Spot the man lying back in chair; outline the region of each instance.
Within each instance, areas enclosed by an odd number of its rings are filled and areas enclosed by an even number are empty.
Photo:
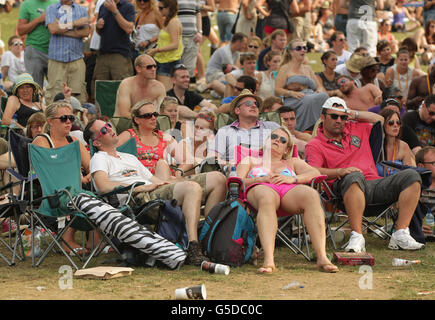
[[[378,177],[369,142],[369,138],[373,124],[379,121],[383,122],[384,118],[371,112],[357,111],[348,109],[344,100],[336,97],[331,97],[324,103],[321,118],[323,122],[319,127],[317,136],[306,145],[306,160],[312,166],[318,168],[321,173],[334,180],[332,191],[342,197],[352,230],[349,243],[345,251],[365,252],[365,240],[362,234],[362,218],[366,204],[391,204],[398,201],[399,214],[396,223],[396,231],[393,233],[388,248],[395,249],[416,250],[422,248],[424,245],[415,241],[410,235],[408,227],[419,200],[421,188],[421,178],[415,170],[411,169],[404,170],[394,175],[384,178]]]
[[[136,157],[130,154],[115,151],[118,140],[116,132],[112,130],[110,124],[100,120],[90,121],[84,131],[84,139],[88,143],[91,138],[94,145],[98,150],[91,159],[90,166],[90,171],[99,192],[106,193],[111,191],[117,187],[130,185],[136,182],[144,182],[145,185],[137,186],[134,190],[134,197],[137,202],[141,204],[157,198],[172,200],[170,199],[176,199],[181,208],[186,220],[189,244],[186,261],[186,264],[200,265],[207,258],[202,255],[200,245],[198,241],[197,231],[200,214],[200,207],[202,195],[202,189],[200,185],[193,181],[183,181],[172,183],[166,181],[162,181],[150,173],[140,162]]]

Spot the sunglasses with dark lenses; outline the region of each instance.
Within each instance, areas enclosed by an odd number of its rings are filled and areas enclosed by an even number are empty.
[[[152,65],[141,66],[144,67],[148,70],[150,70],[154,68],[155,68],[156,70],[157,66],[156,64],[150,64]]]
[[[75,116],[73,115],[61,115],[63,116],[52,118],[55,119],[59,119],[62,123],[66,123],[68,119],[70,122],[74,122],[75,118]]]
[[[428,111],[429,116],[432,116],[430,117],[435,116],[435,112],[431,111]]]
[[[157,112],[147,112],[149,113],[145,113],[141,115],[138,115],[135,117],[145,119],[150,119],[154,116],[156,119],[159,115],[159,113]]]
[[[394,121],[395,120],[390,120],[386,123],[390,126],[394,126],[392,125],[397,124],[399,126],[401,125],[401,121],[400,120]]]
[[[166,6],[158,6],[158,7],[160,11],[168,7]]]
[[[248,45],[248,48],[254,49],[258,49],[260,47],[253,45]]]
[[[239,91],[241,91],[245,89],[243,88],[242,88],[235,86],[234,88]]]
[[[307,46],[296,46],[296,47],[291,50],[297,51],[301,51],[302,50],[307,51]]]
[[[100,137],[107,134],[109,129],[112,129],[112,125],[108,122],[106,122],[104,126],[100,129],[98,136],[93,140],[96,140],[100,138]]]
[[[141,2],[145,3],[151,1],[149,0],[136,0],[137,2]]]
[[[345,83],[349,80],[345,78],[341,80],[337,83],[340,85]]]
[[[271,136],[271,140],[275,140],[279,138],[279,140],[282,144],[286,144],[288,141],[285,137],[280,136],[274,133],[272,133]]]
[[[328,115],[332,118],[330,119],[336,120],[340,117],[341,120],[343,121],[347,121],[348,119],[348,115],[340,115],[332,113],[328,113]]]
[[[244,105],[248,107],[254,106],[258,108],[259,106],[257,102],[255,101],[249,100],[247,101],[246,101],[238,105],[237,107],[242,107],[240,106]]]

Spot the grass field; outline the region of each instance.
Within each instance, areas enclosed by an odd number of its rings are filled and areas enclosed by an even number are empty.
[[[271,275],[260,275],[256,273],[257,267],[252,265],[245,265],[240,268],[232,268],[228,276],[211,274],[201,271],[197,267],[185,266],[178,271],[159,269],[136,268],[131,276],[105,281],[72,279],[71,288],[63,290],[60,285],[64,276],[58,269],[68,261],[59,254],[51,254],[39,268],[33,268],[29,258],[10,268],[0,259],[0,299],[7,300],[39,299],[82,300],[94,299],[113,300],[170,300],[174,299],[174,289],[203,283],[207,287],[207,299],[240,300],[298,300],[302,299],[325,300],[387,300],[391,299],[404,300],[435,300],[435,243],[429,243],[424,250],[413,252],[387,250],[388,241],[375,238],[371,233],[365,236],[367,249],[375,258],[375,265],[369,269],[363,269],[358,266],[340,266],[340,271],[336,274],[326,274],[317,271],[314,263],[306,261],[302,256],[291,253],[284,246],[276,249],[276,263],[279,271]],[[18,15],[18,9],[14,9],[10,14],[0,13],[1,39],[5,42],[13,34]],[[419,259],[423,263],[410,267],[392,267],[391,261],[394,257],[408,259]],[[310,53],[309,60],[314,71],[323,70],[319,61],[320,53]],[[284,286],[294,280],[298,281],[305,287],[297,290],[283,290]],[[115,255],[111,254],[98,257],[89,267],[96,266]],[[206,62],[210,58],[206,40],[202,50]],[[328,253],[332,255],[334,250],[328,241]],[[398,39],[405,38],[404,34],[395,34]],[[6,250],[0,246],[0,253],[7,254]]]

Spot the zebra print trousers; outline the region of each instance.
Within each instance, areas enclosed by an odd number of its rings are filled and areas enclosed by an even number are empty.
[[[104,202],[85,193],[81,193],[73,197],[74,204],[81,210],[105,233],[117,237],[120,241],[133,247],[143,252],[161,262],[171,269],[177,269],[182,266],[186,257],[186,253],[181,249],[171,242],[162,237],[156,233],[144,227],[135,221],[124,215],[115,208]],[[73,205],[70,201],[67,208],[74,209]]]

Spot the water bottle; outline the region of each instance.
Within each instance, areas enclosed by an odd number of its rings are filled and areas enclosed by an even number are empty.
[[[425,217],[425,222],[424,224],[430,227],[433,233],[435,224],[434,218],[434,215],[432,214],[431,209],[429,209]]]
[[[290,290],[295,289],[304,288],[304,286],[298,281],[295,280],[290,283],[286,285],[281,289],[285,290],[289,290],[290,288]]]
[[[422,262],[419,260],[409,260],[397,258],[393,258],[392,262],[392,266],[409,266],[413,264],[419,264]]]
[[[229,185],[229,195],[231,199],[235,199],[238,198],[239,192],[239,184],[236,182],[231,182],[231,178],[236,178],[237,176],[236,166],[232,166],[231,171],[229,175],[230,180]]]
[[[17,116],[18,115],[14,114],[11,121],[10,128],[17,128]]]

